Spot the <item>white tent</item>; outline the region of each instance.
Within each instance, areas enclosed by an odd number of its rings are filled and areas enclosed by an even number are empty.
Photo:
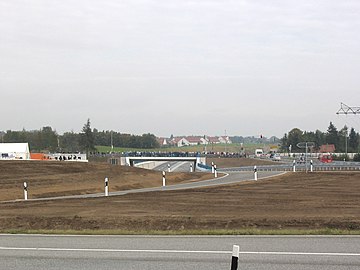
[[[0,143],[0,159],[26,159],[24,160],[30,159],[30,154],[29,147],[28,143]]]

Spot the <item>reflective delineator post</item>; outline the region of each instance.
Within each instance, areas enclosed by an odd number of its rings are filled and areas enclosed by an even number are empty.
[[[106,196],[110,195],[108,193],[109,186],[108,185],[108,178],[105,178],[105,196]]]
[[[168,172],[171,172],[170,164],[168,164]]]
[[[313,160],[310,160],[310,171],[313,172]]]
[[[190,167],[190,172],[193,172],[193,166],[191,162]]]
[[[238,268],[239,251],[239,246],[237,245],[233,245],[233,249],[231,265],[231,270],[237,270]]]
[[[166,183],[165,172],[164,170],[162,173],[163,178],[162,176],[162,186],[165,187]]]
[[[28,200],[28,190],[27,189],[28,187],[26,182],[25,181],[23,185],[24,187],[24,200]]]
[[[254,167],[254,180],[257,181],[258,180],[257,169],[256,164]]]
[[[212,174],[216,173],[215,172],[214,167],[214,162],[212,162],[211,165]]]
[[[214,177],[217,178],[217,167],[215,163],[214,166]]]
[[[296,172],[296,161],[294,159],[293,164],[293,172]]]

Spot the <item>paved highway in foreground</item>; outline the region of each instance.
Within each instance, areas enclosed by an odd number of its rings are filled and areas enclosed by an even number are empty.
[[[182,270],[186,269],[207,270],[230,269],[232,245],[240,245],[240,252],[239,269],[273,270],[305,270],[309,269],[320,270],[351,270],[360,269],[360,236],[341,236],[337,237],[315,236],[308,237],[304,236],[56,236],[34,235],[0,235],[0,269],[13,270],[83,269],[127,269]]]

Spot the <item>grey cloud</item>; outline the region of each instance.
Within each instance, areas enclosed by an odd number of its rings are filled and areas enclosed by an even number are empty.
[[[294,126],[309,130],[315,127],[326,127],[333,118],[340,102],[360,100],[358,71],[360,66],[360,58],[358,51],[360,40],[359,2],[326,0],[314,1],[277,0],[237,1],[233,0],[223,1],[138,0],[120,1],[111,0],[103,1],[92,0],[66,1],[4,0],[0,4],[0,90],[5,100],[3,110],[12,110],[14,103],[19,104],[19,116],[10,116],[3,120],[0,129],[38,128],[45,124],[51,125],[60,132],[80,128],[89,116],[96,127],[136,133],[151,132],[159,135],[178,134],[220,134],[225,128],[235,134],[257,134],[261,129],[263,134],[280,136]],[[25,109],[30,104],[39,106],[41,111],[46,110],[47,114]]]

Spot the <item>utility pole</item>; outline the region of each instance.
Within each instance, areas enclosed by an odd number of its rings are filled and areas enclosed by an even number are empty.
[[[225,155],[227,151],[227,137],[226,128],[225,130]]]
[[[110,133],[110,137],[111,143],[110,141],[111,147],[111,155],[113,152],[113,147],[114,149],[113,144],[113,131],[111,131]]]
[[[348,139],[348,130],[346,127],[345,134],[345,155],[344,162],[346,157],[347,157],[347,151],[348,153],[347,148],[348,141],[347,143]]]

